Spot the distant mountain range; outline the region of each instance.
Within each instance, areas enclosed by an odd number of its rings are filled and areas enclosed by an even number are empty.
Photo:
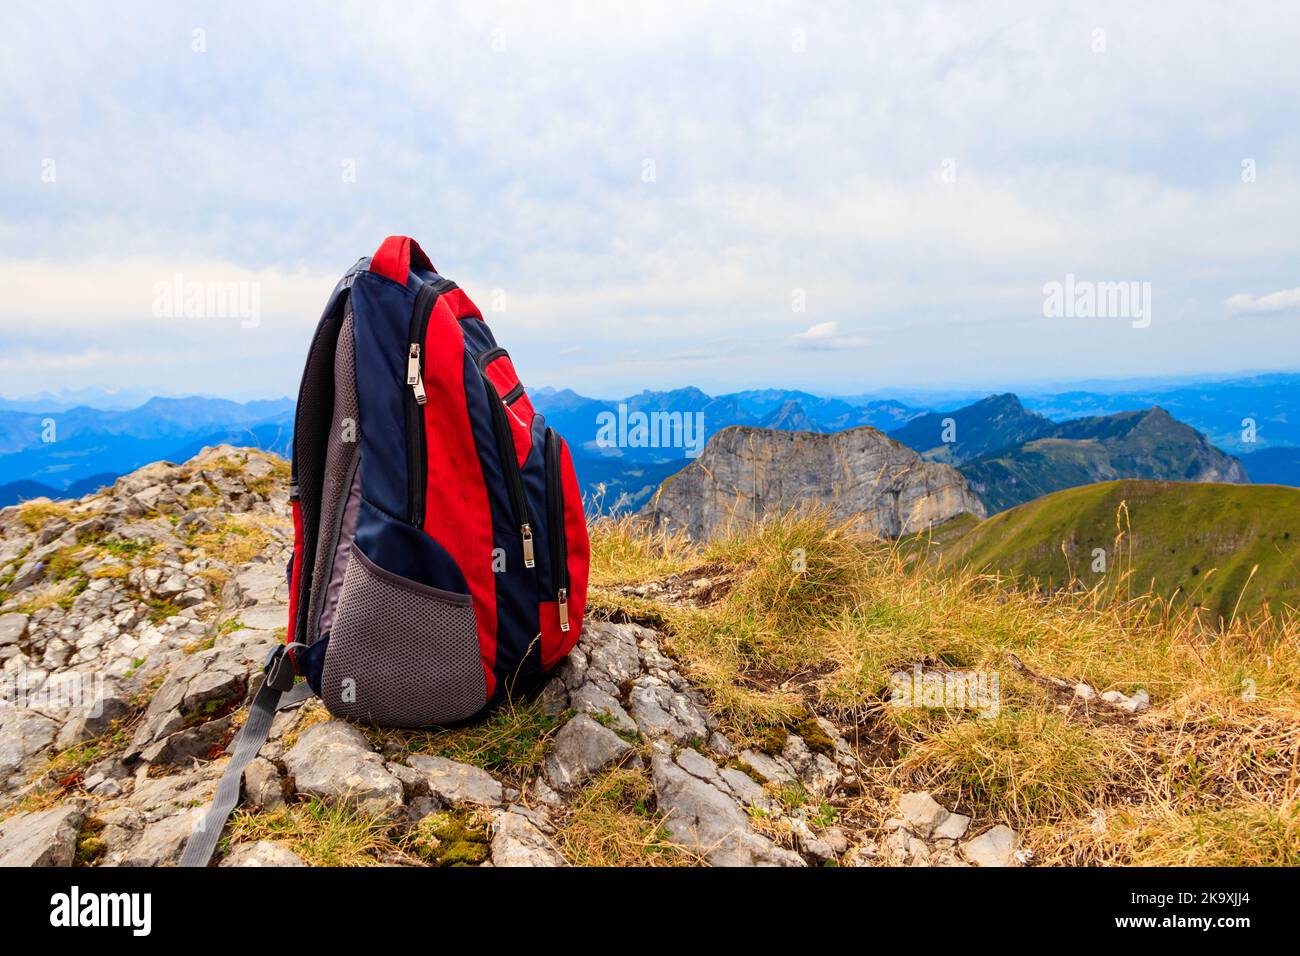
[[[143,465],[161,459],[184,461],[206,445],[232,443],[287,454],[291,446],[294,403],[286,399],[240,403],[220,399],[196,398],[153,398],[130,410],[102,409],[79,406],[59,411],[0,410],[0,506],[35,496],[67,497],[88,493]]]
[[[699,459],[665,480],[641,513],[656,527],[683,532],[698,542],[722,536],[767,518],[810,507],[822,508],[837,521],[852,522],[857,529],[879,536],[893,538],[941,523],[963,513],[984,517],[985,508],[956,469],[944,463],[923,461],[917,453],[870,427],[848,429],[830,434],[737,426],[716,433]]]
[[[756,390],[712,396],[696,388],[643,392],[618,400],[589,398],[567,389],[542,388],[529,391],[535,407],[569,442],[579,479],[586,493],[598,495],[602,510],[635,510],[641,507],[664,479],[689,464],[702,451],[707,440],[723,428],[740,425],[786,431],[836,432],[866,424],[886,432],[924,411],[893,400],[867,400],[858,405],[842,399],[818,397],[807,392],[778,389]],[[602,422],[636,422],[636,416],[646,416],[649,432],[671,439],[667,442],[643,443],[633,434],[631,440],[611,442],[608,429],[602,430]],[[692,442],[672,441],[674,436],[688,435]],[[685,424],[685,431],[672,431]]]
[[[1108,392],[1076,390],[1050,394],[1020,393],[1026,408],[1056,420],[1105,415],[1157,406],[1205,434],[1212,444],[1232,454],[1241,454],[1278,446],[1300,446],[1300,374],[1269,374],[1244,378],[1189,384],[1166,385],[1154,384],[1146,388]]]
[[[922,453],[924,457],[957,465],[992,514],[1065,488],[1124,478],[1140,478],[1182,481],[1244,483],[1250,479],[1239,461],[1209,444],[1204,435],[1159,408],[1080,418],[1058,423],[1025,409],[1016,396],[1004,393],[952,412],[923,415],[890,435]]]
[[[902,427],[888,433],[891,437],[921,453],[927,459],[958,465],[996,451],[1049,435],[1058,426],[1047,417],[1027,411],[1016,396],[1008,393],[989,397],[950,412],[933,412],[917,416]]]
[[[1276,447],[1238,456],[1253,483],[1263,484],[1300,485],[1300,447]]]
[[[975,484],[992,512],[1070,484],[1116,477],[1178,478],[1177,468],[1193,465],[1193,475],[1220,472],[1237,481],[1215,447],[1239,455],[1250,479],[1300,486],[1300,375],[1269,375],[1195,385],[1150,383],[1114,393],[1081,390],[1027,396],[995,395],[945,411],[908,402],[934,395],[823,397],[804,391],[772,388],[712,396],[696,388],[641,392],[623,399],[592,398],[567,389],[531,388],[533,403],[569,441],[583,490],[598,496],[601,510],[639,509],[664,479],[690,463],[712,434],[733,425],[788,431],[837,432],[869,424],[933,460],[957,466]],[[0,505],[39,494],[64,496],[81,492],[157,459],[184,460],[206,444],[232,442],[287,454],[292,440],[293,402],[287,399],[241,403],[205,397],[152,398],[123,409],[132,393],[84,390],[18,400],[0,400]],[[608,421],[635,421],[638,414],[678,431],[676,442],[609,441]],[[1107,418],[1125,413],[1149,413],[1154,405],[1167,412],[1167,422]],[[681,440],[686,416],[690,416],[689,443]],[[1066,429],[1062,419],[1083,420]],[[51,419],[55,441],[47,441]]]

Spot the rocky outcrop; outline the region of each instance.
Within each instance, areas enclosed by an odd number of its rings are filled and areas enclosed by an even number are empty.
[[[340,720],[310,726],[283,758],[289,780],[298,793],[331,801],[345,802],[368,814],[381,815],[402,802],[403,786],[399,779],[385,769],[383,761],[358,729]]]
[[[860,530],[888,538],[922,530],[966,511],[982,517],[985,508],[960,473],[948,465],[924,460],[916,453],[873,428],[863,427],[832,434],[767,430],[740,426],[725,429],[712,436],[700,458],[665,482],[642,511],[657,526],[683,530],[698,541],[776,515],[811,507],[827,508],[835,518],[854,520]]]
[[[85,805],[79,801],[73,801],[44,811],[17,815],[0,824],[0,867],[70,866],[74,859],[78,834],[85,817]]]

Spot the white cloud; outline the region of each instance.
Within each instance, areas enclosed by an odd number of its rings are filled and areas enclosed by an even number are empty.
[[[1228,298],[1225,304],[1229,314],[1264,313],[1274,313],[1300,309],[1300,287],[1257,296],[1247,293],[1237,293]]]
[[[861,336],[840,336],[838,330],[838,324],[835,320],[814,324],[803,332],[790,336],[789,344],[796,349],[815,351],[844,350],[862,348],[868,344],[868,338]]]

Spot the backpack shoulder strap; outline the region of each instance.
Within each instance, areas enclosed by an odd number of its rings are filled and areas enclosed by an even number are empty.
[[[265,678],[249,707],[247,719],[234,743],[231,758],[219,782],[212,805],[197,824],[187,843],[180,862],[182,867],[205,867],[210,862],[228,817],[239,802],[244,771],[266,743],[276,711],[302,703],[312,694],[306,680],[294,684],[294,668],[286,645],[277,645],[267,658]]]

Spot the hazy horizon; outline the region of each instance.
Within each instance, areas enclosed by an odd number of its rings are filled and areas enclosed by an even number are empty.
[[[856,398],[871,396],[887,399],[905,395],[934,398],[1009,393],[1030,397],[1078,391],[1113,394],[1242,381],[1268,376],[1300,375],[1300,367],[1272,370],[1250,369],[1225,374],[1195,373],[1184,375],[1105,379],[1086,379],[1055,381],[990,383],[965,385],[958,383],[943,387],[904,386],[833,392],[794,385],[755,384],[723,390],[700,389],[711,396],[766,390],[801,391],[822,398]],[[85,384],[75,389],[47,390],[18,394],[0,393],[0,401],[15,403],[34,403],[42,401],[63,404],[73,403],[103,408],[134,408],[154,398],[169,399],[195,398],[232,401],[243,404],[261,401],[296,401],[296,394],[267,394],[243,396],[202,391],[161,392]],[[700,386],[686,385],[660,388],[648,385],[614,393],[587,392],[570,386],[543,384],[529,388],[535,394],[541,389],[571,390],[585,397],[605,401],[614,401],[647,392],[656,393]],[[97,405],[93,402],[119,396],[122,404]]]

